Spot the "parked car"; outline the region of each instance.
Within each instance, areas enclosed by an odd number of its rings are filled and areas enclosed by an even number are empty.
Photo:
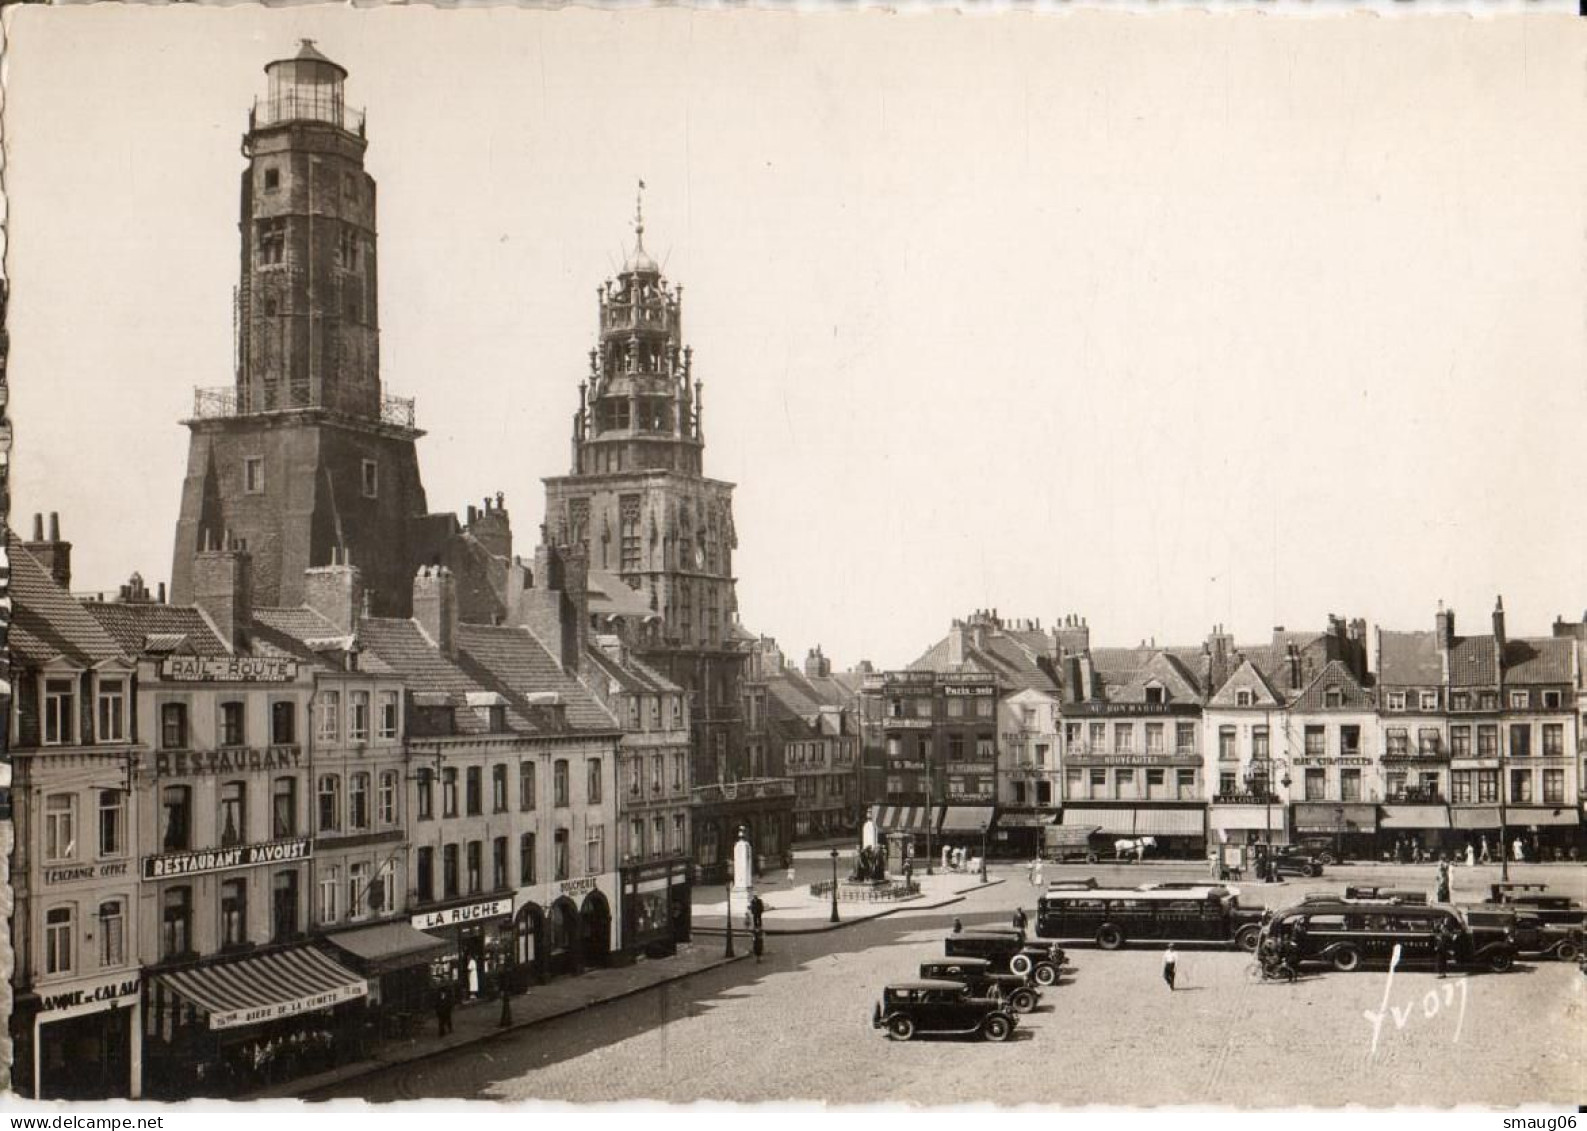
[[[1308,877],[1316,877],[1322,875],[1325,864],[1316,856],[1295,845],[1276,845],[1269,849],[1268,856],[1271,869],[1278,875],[1292,875]]]
[[[957,957],[932,960],[919,964],[919,974],[922,979],[956,981],[965,984],[974,996],[1002,999],[1015,1013],[1030,1013],[1040,1001],[1040,992],[1027,977],[1012,973],[1000,973],[993,971],[990,960],[967,957]]]
[[[1587,932],[1587,906],[1566,896],[1549,894],[1546,884],[1499,883],[1491,885],[1489,898],[1483,905],[1512,907],[1521,916],[1531,916],[1537,921],[1535,953],[1568,961],[1584,954],[1584,936]],[[1524,939],[1521,950],[1529,950]]]
[[[944,954],[948,957],[971,957],[987,959],[995,972],[1009,972],[1029,977],[1042,987],[1056,985],[1065,959],[1065,952],[1054,944],[1030,942],[1010,934],[993,931],[974,931],[947,935],[944,941]]]
[[[1275,915],[1263,929],[1262,944],[1293,935],[1301,926],[1299,962],[1328,963],[1341,972],[1355,971],[1365,964],[1386,964],[1397,946],[1404,965],[1435,963],[1439,933],[1447,932],[1453,940],[1452,964],[1504,972],[1513,966],[1517,948],[1513,922],[1479,917],[1474,921],[1453,906],[1344,900],[1312,900],[1299,903]]]
[[[1334,837],[1323,836],[1301,837],[1296,843],[1297,847],[1314,856],[1325,866],[1331,866],[1351,860],[1355,855],[1342,847]]]
[[[920,980],[887,985],[873,1012],[872,1028],[883,1029],[892,1040],[908,1040],[919,1034],[978,1034],[992,1041],[1004,1041],[1017,1026],[1017,1016],[1001,1001],[974,995],[962,982],[941,980]]]

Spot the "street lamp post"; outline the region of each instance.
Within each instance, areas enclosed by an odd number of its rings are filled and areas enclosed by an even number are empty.
[[[725,920],[726,928],[724,954],[725,958],[735,958],[733,925],[731,901],[732,884],[730,880],[725,886],[726,902],[726,916]]]
[[[981,883],[984,884],[988,882],[987,862],[987,840],[989,821],[983,825],[982,836],[982,853],[981,853],[979,874]]]
[[[933,874],[933,850],[931,834],[932,830],[933,797],[932,782],[931,754],[929,746],[924,760],[926,779],[926,794],[927,798],[926,821],[927,875]]]
[[[834,924],[839,923],[838,896],[838,868],[839,852],[835,846],[830,852],[832,867],[831,909],[829,921]]]

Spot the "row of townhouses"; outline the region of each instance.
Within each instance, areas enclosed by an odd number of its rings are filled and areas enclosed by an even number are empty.
[[[1501,600],[1481,634],[1460,634],[1454,612],[1440,607],[1429,631],[1367,631],[1365,620],[1331,617],[1321,632],[1275,629],[1269,641],[1245,646],[1218,628],[1199,646],[1091,647],[1089,625],[1073,615],[1051,629],[982,611],[962,620],[908,670],[866,674],[859,689],[863,795],[886,829],[1013,853],[1035,852],[1048,825],[1060,824],[1110,837],[1151,837],[1169,852],[1196,857],[1215,844],[1327,838],[1348,855],[1475,849],[1522,851],[1529,859],[1567,857],[1581,850],[1583,786],[1587,784],[1587,683],[1583,676],[1587,626],[1560,618],[1546,637],[1510,637]]]

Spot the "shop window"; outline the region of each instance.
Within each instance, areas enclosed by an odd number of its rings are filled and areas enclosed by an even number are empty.
[[[378,822],[384,826],[394,825],[397,821],[398,774],[394,771],[385,771],[380,774],[377,801]]]
[[[417,851],[415,865],[415,896],[418,903],[428,903],[434,900],[434,848],[429,846],[422,846]]]
[[[370,824],[370,774],[359,772],[351,775],[349,781],[349,830],[367,830]]]
[[[529,761],[519,763],[519,777],[520,811],[533,811],[536,807],[536,768],[534,763]]]
[[[459,895],[459,846],[454,843],[445,845],[443,849],[443,898],[454,898]]]
[[[320,743],[333,743],[339,740],[340,732],[340,692],[333,690],[323,690],[318,699],[316,737]]]
[[[355,690],[349,693],[349,710],[348,737],[350,742],[367,742],[369,737],[370,715],[370,693],[366,690]]]
[[[466,858],[467,862],[467,889],[469,894],[475,894],[482,890],[482,842],[476,840],[467,842]]]
[[[161,748],[169,750],[186,748],[188,744],[188,720],[186,703],[162,703],[160,710],[160,734]]]
[[[220,908],[220,939],[222,948],[238,946],[246,942],[246,914],[247,882],[242,879],[225,880],[221,885]]]
[[[553,779],[554,795],[554,806],[560,808],[567,807],[569,803],[569,763],[565,760],[558,759],[554,764],[554,775]]]
[[[457,773],[456,768],[445,768],[442,772],[442,801],[443,805],[442,814],[443,818],[452,818],[458,816],[458,796]]]
[[[299,907],[298,874],[294,870],[275,873],[272,884],[274,941],[290,940],[299,934]]]
[[[162,958],[169,960],[186,955],[191,952],[192,888],[185,886],[167,888],[162,897]]]
[[[399,736],[399,697],[396,691],[382,691],[380,695],[380,711],[378,723],[378,738],[385,740],[393,740]]]
[[[334,924],[339,918],[340,868],[333,864],[322,868],[318,884],[319,896],[318,917],[321,924]]]
[[[289,700],[281,700],[270,703],[270,741],[272,745],[293,745],[296,740],[296,704]]]
[[[103,743],[122,742],[126,740],[127,726],[126,685],[123,679],[102,679],[99,683],[96,741]]]
[[[493,813],[505,813],[508,809],[507,765],[503,764],[497,764],[492,767],[492,785]]]
[[[494,838],[492,856],[493,888],[499,890],[508,888],[510,884],[508,869],[508,839],[505,836]]]
[[[246,784],[240,780],[222,783],[220,793],[220,841],[222,847],[232,847],[243,843],[246,838]]]
[[[319,777],[317,793],[318,801],[318,827],[321,832],[340,830],[341,825],[341,784],[339,774],[324,774]]]
[[[104,857],[120,856],[126,850],[125,835],[125,805],[124,794],[118,790],[100,790],[98,797],[99,803],[98,856]]]
[[[219,730],[218,743],[224,747],[239,747],[245,745],[245,705],[239,701],[228,701],[220,704]]]
[[[162,792],[162,845],[165,852],[182,851],[191,848],[191,789],[185,786],[166,786]]]
[[[57,745],[70,744],[75,741],[76,725],[75,692],[76,682],[72,679],[46,679],[44,687],[44,712],[43,745]]]
[[[434,772],[426,766],[418,770],[416,776],[416,804],[418,820],[431,820],[434,816]]]
[[[281,777],[274,780],[272,792],[272,838],[277,839],[295,836],[297,831],[296,779],[289,777]]]
[[[73,961],[75,932],[74,908],[68,904],[48,910],[45,916],[45,974],[72,974],[74,967]]]
[[[121,900],[108,900],[101,903],[98,908],[99,930],[99,957],[101,967],[113,967],[123,965],[126,961],[126,923],[125,906]]]
[[[531,886],[537,883],[536,848],[536,842],[535,833],[523,833],[520,837],[519,886]]]

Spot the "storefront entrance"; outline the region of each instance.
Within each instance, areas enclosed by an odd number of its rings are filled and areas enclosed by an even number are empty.
[[[563,897],[553,902],[547,917],[549,926],[549,942],[546,966],[549,973],[554,976],[579,972],[582,968],[581,939],[582,933],[578,909],[569,898]]]
[[[131,1066],[134,1010],[114,1006],[108,1009],[41,1024],[38,1029],[39,1053],[39,1098],[82,1101],[130,1098],[132,1094]]]
[[[604,966],[609,960],[612,918],[609,905],[604,895],[597,890],[585,896],[581,913],[584,959],[587,965]]]

